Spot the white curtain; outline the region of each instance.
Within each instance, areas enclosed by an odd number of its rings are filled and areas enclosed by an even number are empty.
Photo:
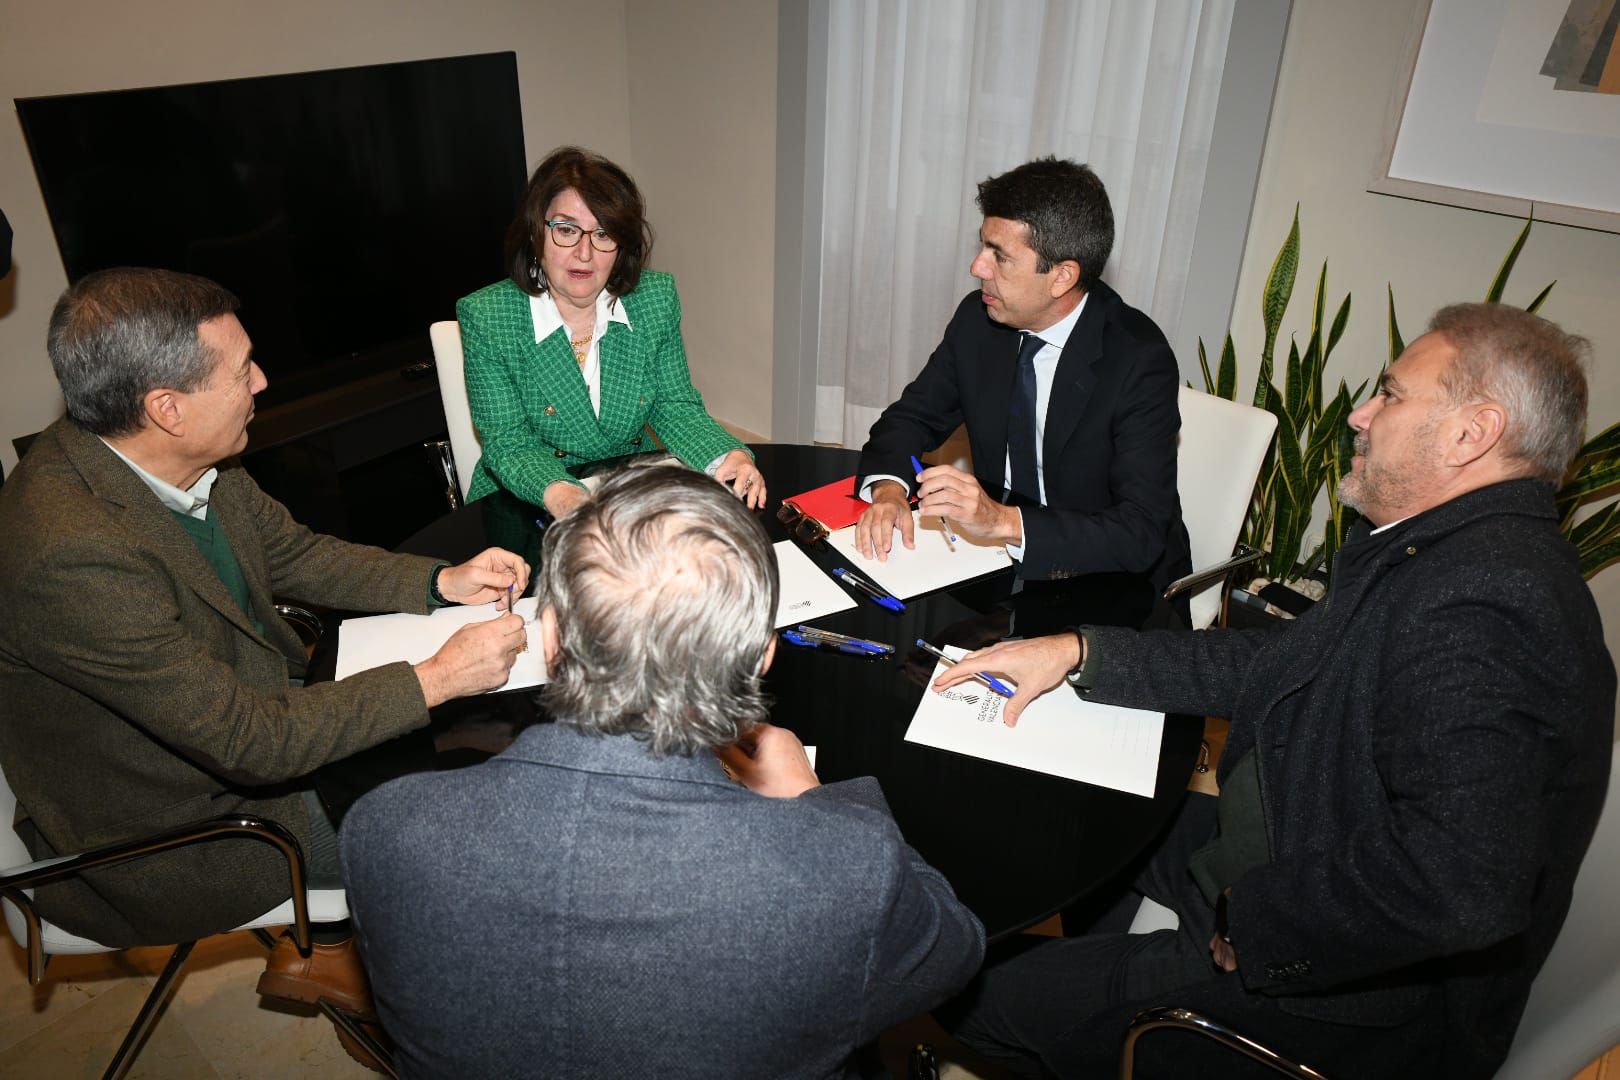
[[[977,182],[1038,156],[1053,154],[1090,164],[1108,187],[1116,222],[1116,245],[1102,276],[1131,304],[1148,312],[1168,334],[1178,325],[1234,0],[831,0],[815,440],[859,447],[876,418],[923,366],[957,303],[975,284],[967,271],[981,219],[974,202]]]

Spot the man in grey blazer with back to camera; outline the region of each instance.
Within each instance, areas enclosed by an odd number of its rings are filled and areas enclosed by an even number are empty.
[[[609,478],[589,504],[547,531],[540,575],[541,636],[550,678],[543,700],[556,722],[530,727],[503,754],[468,770],[402,777],[363,797],[346,817],[341,835],[345,881],[381,1016],[406,1075],[504,1076],[817,1077],[842,1074],[853,1052],[891,1025],[937,1004],[971,978],[983,955],[983,929],[940,875],[905,844],[872,778],[820,785],[796,736],[769,724],[760,680],[773,658],[778,583],[773,554],[761,527],[727,490],[703,475],[670,465],[643,465]]]
[[[1029,699],[1069,683],[1110,704],[1231,718],[1217,800],[1193,794],[1148,865],[1090,932],[998,959],[950,1011],[963,1039],[1032,1075],[1107,1076],[1133,1013],[1151,1006],[1176,1005],[1204,1013],[1334,1077],[1488,1077],[1506,1056],[1532,984],[1562,925],[1608,784],[1617,680],[1593,599],[1559,526],[1553,493],[1581,442],[1588,402],[1580,339],[1525,311],[1492,303],[1448,306],[1381,376],[1374,396],[1350,414],[1356,453],[1339,495],[1363,514],[1338,556],[1328,596],[1303,617],[1276,629],[1136,632],[1099,626],[972,653],[938,684],[986,669],[1013,678],[1019,689],[1006,714],[1013,721]],[[1237,1054],[1184,1034],[1144,1038],[1138,1076],[1272,1075]],[[1181,926],[1146,935],[1125,933],[1140,892],[1174,909]]]

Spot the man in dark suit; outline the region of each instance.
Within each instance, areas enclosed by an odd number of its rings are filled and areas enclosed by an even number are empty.
[[[943,516],[961,533],[1006,544],[1027,580],[1108,571],[1145,572],[1159,589],[1191,568],[1176,486],[1179,375],[1172,352],[1158,327],[1099,280],[1113,243],[1113,217],[1105,188],[1089,167],[1049,157],[1030,162],[979,184],[980,247],[970,269],[982,286],[963,300],[922,372],[873,425],[859,464],[858,492],[873,503],[856,527],[861,553],[886,559],[896,531],[907,548],[915,543],[907,498],[915,493],[922,515]],[[973,476],[945,464],[916,473],[909,458],[935,448],[965,421],[972,454]]]
[[[501,685],[526,635],[512,615],[463,629],[428,661],[387,665],[334,684],[302,687],[306,650],[273,608],[277,597],[350,609],[425,612],[438,603],[487,601],[527,583],[523,559],[494,548],[457,567],[314,535],[259,489],[234,457],[245,448],[256,395],[266,384],[229,292],[209,280],[168,271],[124,268],[91,274],[67,289],[53,311],[47,348],[69,412],[39,436],[0,496],[0,764],[19,801],[18,831],[38,859],[135,838],[229,813],[255,814],[283,824],[304,846],[312,888],[337,888],[336,840],[307,778],[316,767],[427,724],[430,706]],[[241,841],[194,845],[46,887],[37,896],[41,913],[68,930],[116,946],[179,942],[231,929],[272,909],[289,896],[285,864],[263,844]],[[361,970],[343,928],[327,928],[307,958],[286,937],[273,955],[260,990],[308,1002],[325,996],[360,1014],[370,1011]]]
[[[983,929],[941,876],[904,843],[873,778],[820,785],[795,735],[767,724],[760,680],[773,655],[778,583],[770,542],[745,508],[718,483],[679,466],[648,464],[605,481],[593,500],[547,531],[540,579],[541,635],[550,678],[543,701],[556,722],[530,727],[502,755],[471,769],[397,779],[362,798],[345,818],[341,841],[351,907],[384,1025],[396,1042],[404,1075],[506,1076],[821,1077],[841,1074],[851,1053],[890,1025],[935,1005],[970,979],[983,954]]]
[[[1532,983],[1562,925],[1609,779],[1616,682],[1596,609],[1572,548],[1560,533],[1553,495],[1582,439],[1588,396],[1579,358],[1587,343],[1526,312],[1499,304],[1446,307],[1381,378],[1375,396],[1352,413],[1357,452],[1339,493],[1363,514],[1337,559],[1328,596],[1305,616],[1275,631],[1138,632],[1094,627],[972,654],[937,685],[960,682],[959,672],[996,671],[1019,683],[1009,720],[1032,698],[1067,681],[1110,703],[1231,717],[1218,801],[1195,795],[1133,888],[1176,910],[1179,929],[1127,936],[1135,894],[1087,934],[998,960],[956,1007],[956,1022],[968,1042],[1027,1069],[1090,1076],[1113,1060],[1132,1014],[1166,1003],[1204,1012],[1334,1076],[1489,1076],[1505,1057]],[[1202,1039],[1144,1039],[1162,1075],[1217,1076],[1250,1068],[1237,1054],[1207,1058]]]

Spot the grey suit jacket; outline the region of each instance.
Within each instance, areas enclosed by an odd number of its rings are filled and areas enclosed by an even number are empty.
[[[1230,890],[1229,924],[1242,978],[1208,986],[1216,1013],[1221,994],[1265,994],[1282,1011],[1313,1020],[1382,1027],[1428,1017],[1424,1048],[1447,1076],[1487,1076],[1505,1057],[1531,985],[1567,913],[1576,873],[1595,827],[1609,775],[1616,679],[1591,593],[1577,571],[1575,552],[1559,533],[1548,485],[1519,479],[1468,493],[1371,538],[1356,532],[1338,557],[1331,594],[1305,617],[1277,631],[1132,632],[1088,628],[1099,664],[1094,695],[1113,702],[1232,718],[1222,771],[1252,752],[1257,762],[1271,861],[1243,875]],[[1427,1071],[1370,1031],[1353,1063],[1302,1055],[1331,1075],[1413,1075]]]
[[[222,465],[209,502],[249,583],[253,620],[243,613],[183,528],[140,479],[95,436],[63,419],[42,433],[0,495],[0,762],[19,800],[20,831],[38,857],[84,849],[227,813],[259,813],[307,837],[298,779],[320,765],[427,723],[425,701],[409,664],[393,664],[340,682],[291,690],[288,677],[303,674],[306,656],[297,638],[272,610],[272,595],[342,608],[424,612],[432,560],[322,538],[299,525],[233,462]],[[263,913],[290,894],[283,860],[260,842],[246,840],[197,845],[40,890],[40,911],[63,927],[113,945],[172,942],[226,929]]]
[[[762,798],[728,779],[713,756],[654,758],[633,737],[598,737],[550,724],[531,728],[500,756],[470,770],[406,777],[381,787],[356,803],[340,832],[346,885],[383,1022],[398,1044],[406,1076],[817,1077],[840,1074],[850,1053],[890,1025],[938,1003],[966,982],[983,957],[983,930],[941,877],[906,846],[871,778],[826,785],[795,799]]]

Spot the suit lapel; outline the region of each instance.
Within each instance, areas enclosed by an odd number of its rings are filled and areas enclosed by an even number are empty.
[[[643,411],[637,398],[642,381],[636,369],[639,360],[633,330],[617,322],[609,321],[600,344],[601,394],[601,413],[598,427],[604,439],[614,432],[626,432],[637,425],[632,422]]]
[[[528,345],[525,352],[525,365],[531,378],[528,383],[535,402],[531,404],[531,411],[537,413],[548,406],[554,407],[565,422],[568,441],[559,447],[574,455],[589,458],[600,454],[601,433],[580,368],[569,341],[567,330],[563,327],[548,335],[543,341]],[[525,308],[525,321],[529,313]]]
[[[1082,312],[1062,352],[1055,372],[1046,414],[1043,442],[1043,461],[1050,462],[1061,460],[1063,448],[1074,431],[1089,400],[1097,380],[1095,365],[1102,358],[1104,330],[1114,293],[1107,286],[1098,281],[1093,287]]]
[[[95,436],[64,422],[64,446],[86,483],[97,496],[118,508],[118,515],[135,537],[175,570],[197,596],[248,635],[269,645],[259,634],[186,531],[144,482]]]

